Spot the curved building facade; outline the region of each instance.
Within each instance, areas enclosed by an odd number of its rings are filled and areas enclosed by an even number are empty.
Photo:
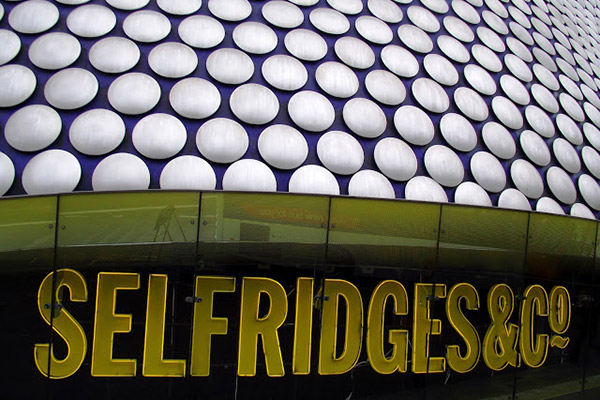
[[[8,395],[115,398],[136,394],[189,398],[381,398],[392,397],[511,398],[592,395],[600,383],[598,307],[598,218],[600,211],[600,3],[592,0],[268,0],[0,0],[0,196],[0,256],[3,299],[20,299],[16,307],[3,300],[2,310],[19,314],[1,341],[13,344],[0,371],[9,378]]]

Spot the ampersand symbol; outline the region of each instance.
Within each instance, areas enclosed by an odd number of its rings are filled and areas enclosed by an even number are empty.
[[[490,289],[487,300],[488,312],[492,321],[485,335],[483,343],[483,357],[486,364],[490,369],[498,371],[504,369],[508,364],[518,368],[520,362],[520,358],[517,349],[518,335],[519,329],[517,325],[508,322],[512,314],[514,306],[514,296],[510,287],[505,284],[497,284]]]

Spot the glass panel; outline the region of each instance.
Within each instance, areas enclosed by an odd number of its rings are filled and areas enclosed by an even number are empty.
[[[528,275],[556,279],[562,278],[571,281],[575,275],[590,276],[592,271],[595,247],[596,231],[596,222],[584,219],[537,213],[531,213],[529,227],[529,233],[525,273]]]
[[[3,271],[14,268],[21,271],[30,268],[43,268],[48,270],[52,267],[55,235],[56,209],[57,199],[54,195],[50,197],[37,197],[6,199],[0,200],[0,253]]]
[[[331,218],[328,253],[328,263],[335,265],[352,265],[365,267],[378,266],[423,269],[431,268],[435,263],[440,211],[440,204],[418,203],[399,201],[386,201],[370,199],[336,198],[331,199]]]
[[[58,240],[59,251],[58,258],[59,265],[68,261],[68,266],[103,265],[144,265],[161,263],[168,265],[193,265],[195,258],[195,244],[197,236],[197,225],[199,194],[186,192],[155,192],[151,193],[103,193],[68,195],[61,196],[60,201]]]
[[[51,335],[50,321],[45,321],[41,315],[42,310],[48,313],[51,303],[51,289],[38,299],[38,289],[45,276],[52,271],[51,261],[46,270],[39,269],[31,270],[27,268],[31,265],[27,259],[22,265],[17,258],[12,265],[16,268],[6,269],[4,259],[0,271],[0,312],[3,316],[2,329],[0,329],[0,340],[3,344],[2,353],[2,363],[0,363],[0,374],[3,388],[2,398],[47,398],[50,381],[38,369],[34,360],[34,347],[39,344],[46,346],[53,341],[52,335],[56,341],[57,334]],[[47,363],[41,358],[43,366],[47,372]],[[56,352],[57,356],[63,356],[63,352]]]
[[[522,359],[521,366],[517,371],[516,390],[517,398],[531,398],[548,399],[571,394],[576,394],[582,390],[582,385],[586,354],[595,351],[589,346],[587,333],[590,315],[590,284],[581,280],[551,280],[540,277],[528,277],[525,283],[525,289],[519,303],[520,308],[519,312],[522,316],[529,308],[524,306],[529,302],[524,295],[533,292],[526,290],[534,285],[543,287],[548,297],[548,316],[539,316],[535,307],[533,309],[533,317],[523,316],[520,325],[520,350]],[[539,343],[539,335],[548,335],[548,348],[546,356],[539,368],[529,368],[530,362],[524,353],[530,346],[527,337],[523,335],[530,331],[534,338],[531,347],[534,351]],[[549,320],[555,320],[559,314],[570,310],[567,330],[563,333],[556,332]],[[557,303],[553,301],[553,296],[556,300],[556,287],[562,287],[568,291],[570,302]],[[559,346],[558,337],[569,340]],[[597,370],[594,374],[599,375]]]
[[[442,212],[438,267],[458,268],[462,270],[470,270],[509,273],[521,273],[525,254],[528,214],[524,212],[509,210],[468,207],[453,205],[442,205]]]
[[[323,263],[327,230],[329,197],[279,194],[213,193],[203,193],[201,210],[199,242],[199,255],[202,262],[207,263],[219,262],[234,265],[244,264],[253,265],[263,264],[296,265],[314,265]]]

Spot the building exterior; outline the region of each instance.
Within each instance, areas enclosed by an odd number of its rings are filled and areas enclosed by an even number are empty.
[[[598,306],[598,217],[600,209],[600,37],[600,5],[594,1],[404,0],[149,0],[1,0],[0,9],[0,187],[0,303],[8,321],[0,337],[6,348],[0,368],[7,397],[121,398],[134,395],[164,398],[438,398],[542,398],[594,396],[600,385]]]

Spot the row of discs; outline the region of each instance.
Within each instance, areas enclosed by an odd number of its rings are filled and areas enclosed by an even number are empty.
[[[252,3],[245,0],[141,1],[57,1],[31,0],[17,3],[1,1],[0,34],[6,44],[0,52],[0,101],[6,156],[27,194],[79,189],[128,189],[128,185],[98,185],[104,163],[130,153],[149,182],[130,188],[171,187],[162,176],[180,176],[184,188],[221,187],[228,190],[276,190],[402,198],[512,207],[593,216],[589,208],[600,211],[599,160],[600,143],[598,13],[595,3],[560,2],[478,1],[305,0]],[[37,169],[28,167],[38,157],[61,148],[84,167],[74,185],[62,185],[47,178],[36,179],[45,189],[37,190],[29,184],[32,171],[46,171],[52,163],[36,161]],[[4,192],[20,193],[12,178]],[[113,172],[103,179],[119,180]],[[194,176],[204,183],[193,186]]]

